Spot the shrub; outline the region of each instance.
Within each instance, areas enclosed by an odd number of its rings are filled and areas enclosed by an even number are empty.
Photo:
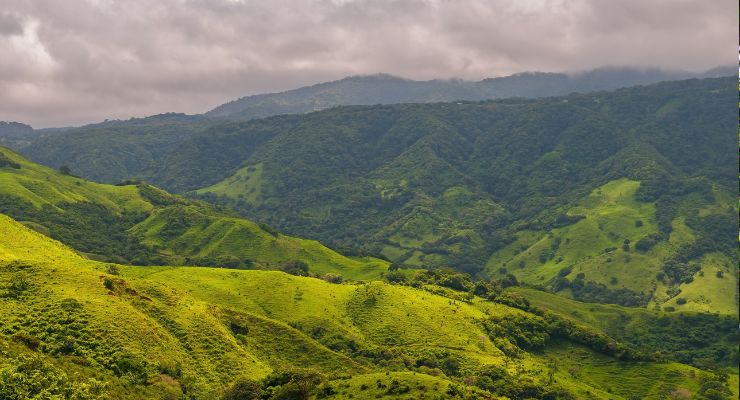
[[[406,277],[402,272],[398,271],[391,271],[393,272],[388,272],[385,276],[385,280],[390,283],[399,284],[405,283],[406,281]]]
[[[455,384],[450,384],[447,389],[446,394],[452,397],[462,397],[464,394],[463,390],[457,385]]]
[[[274,237],[278,237],[279,235],[279,231],[275,228],[268,224],[261,221],[258,225],[261,229],[269,234]]]
[[[640,252],[645,252],[649,250],[657,244],[661,240],[661,236],[657,234],[652,234],[647,236],[640,239],[635,245],[635,249]]]
[[[262,386],[261,383],[245,378],[240,378],[231,385],[224,393],[223,400],[253,400],[260,399],[263,394]]]
[[[558,274],[559,276],[564,277],[568,275],[572,272],[573,268],[573,266],[569,266],[561,269]]]
[[[339,284],[343,283],[344,279],[341,275],[332,273],[327,273],[320,278],[325,281],[330,283]]]
[[[143,384],[147,382],[148,376],[147,365],[145,361],[126,356],[116,359],[113,370],[118,376],[126,379],[133,383],[139,384]]]
[[[84,382],[76,381],[64,371],[36,355],[25,355],[14,359],[4,359],[0,366],[0,399],[60,399],[93,400],[111,398],[105,391],[105,384],[93,378],[88,379]]]
[[[19,298],[27,291],[31,288],[31,284],[25,274],[21,273],[16,273],[12,278],[10,283],[7,287],[7,297],[14,298]]]
[[[289,274],[297,276],[308,276],[309,267],[305,262],[301,261],[291,261],[281,264],[280,270]]]
[[[3,167],[9,167],[15,169],[20,169],[21,165],[15,162],[14,162],[8,158],[2,153],[0,153],[0,168]]]
[[[40,339],[22,332],[19,332],[13,335],[13,340],[19,343],[23,344],[31,350],[36,351],[40,344]]]

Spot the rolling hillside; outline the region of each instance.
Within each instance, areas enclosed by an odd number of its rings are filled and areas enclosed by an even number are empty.
[[[306,387],[315,398],[532,398],[659,399],[675,392],[709,398],[732,397],[733,378],[673,362],[630,361],[624,352],[618,357],[587,337],[609,339],[586,325],[560,325],[557,329],[540,324],[554,319],[478,298],[465,302],[421,289],[381,283],[333,284],[314,278],[292,276],[281,272],[177,267],[132,267],[86,260],[65,246],[0,215],[0,354],[0,395],[9,398],[58,395],[80,399],[127,398],[218,398],[258,381],[277,398],[297,398]],[[529,339],[542,338],[540,343],[522,342],[510,323],[526,328]],[[299,365],[310,370],[294,370]]]
[[[369,258],[347,258],[314,241],[286,236],[270,228],[239,217],[235,214],[206,204],[176,197],[147,184],[105,185],[64,174],[30,162],[10,150],[0,147],[0,211],[22,221],[30,227],[68,244],[87,256],[97,260],[142,264],[183,264],[251,268],[278,269],[290,262],[304,262],[314,274],[336,273],[348,278],[361,279],[377,277],[387,269],[387,262]]]
[[[448,266],[483,277],[512,275],[530,285],[539,285],[579,300],[641,306],[737,313],[736,269],[731,267],[737,223],[737,206],[732,199],[736,188],[735,119],[736,86],[734,77],[670,82],[613,91],[534,100],[512,99],[499,101],[342,107],[300,116],[280,116],[246,122],[226,122],[206,127],[177,143],[141,175],[170,190],[236,208],[243,215],[270,223],[288,234],[313,238],[351,254],[376,254],[411,267]],[[81,135],[70,135],[65,149],[75,145],[71,161],[89,157],[96,162],[105,160],[94,155],[106,136],[93,136],[97,142],[72,140]],[[67,155],[50,141],[29,147],[29,154],[54,164]],[[79,168],[88,172],[90,163],[82,162]]]

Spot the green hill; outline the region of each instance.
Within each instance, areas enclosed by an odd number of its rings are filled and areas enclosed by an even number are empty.
[[[22,221],[30,227],[66,243],[90,258],[123,263],[150,264],[181,264],[223,266],[233,268],[254,268],[277,269],[290,262],[304,262],[314,274],[335,273],[351,279],[365,279],[377,277],[387,269],[388,262],[370,258],[348,258],[316,242],[283,235],[270,228],[239,217],[235,214],[206,204],[177,197],[145,184],[131,184],[116,186],[95,183],[72,175],[66,175],[28,161],[8,149],[0,147],[0,161],[5,160],[5,165],[0,167],[0,211]]]
[[[312,398],[534,398],[659,399],[676,392],[707,398],[729,398],[735,379],[674,362],[630,361],[641,356],[586,325],[563,325],[563,320],[476,298],[469,302],[443,295],[443,291],[392,285],[382,282],[339,284],[272,271],[253,271],[184,267],[132,267],[87,260],[65,246],[4,216],[0,216],[0,395],[4,398],[28,398],[35,396],[87,399],[118,398],[216,398],[258,381],[277,398],[298,398],[301,387],[311,389]],[[298,365],[311,370],[294,371]]]
[[[736,268],[729,267],[736,255],[737,204],[733,199],[736,187],[735,122],[736,81],[732,77],[669,82],[604,92],[538,99],[509,99],[496,101],[340,107],[303,115],[288,115],[244,122],[205,123],[169,144],[139,175],[170,190],[234,208],[244,215],[266,222],[291,235],[314,238],[348,254],[375,254],[412,267],[451,267],[482,277],[513,275],[518,279],[581,300],[636,306],[737,313]],[[107,158],[96,155],[107,143],[108,133],[91,129],[46,140],[26,149],[31,156],[55,165],[63,162],[95,176],[90,166]],[[149,125],[140,120],[136,131],[119,126],[118,141]]]
[[[515,241],[493,255],[487,262],[488,272],[494,276],[514,275],[520,281],[534,285],[547,286],[577,299],[634,306],[665,307],[670,310],[714,312],[736,316],[738,308],[736,282],[732,277],[736,271],[729,247],[721,251],[714,245],[727,242],[718,232],[708,235],[704,230],[709,221],[718,220],[729,225],[733,222],[734,206],[727,199],[729,192],[717,193],[712,203],[699,199],[696,193],[674,197],[673,214],[665,217],[657,214],[658,210],[654,202],[640,202],[635,199],[641,183],[621,178],[599,187],[573,205],[565,215],[578,220],[574,224],[545,231],[525,230],[518,233]],[[670,230],[663,241],[658,237],[654,244],[651,239],[661,233],[660,218],[664,218]],[[721,233],[728,235],[732,230],[728,225]],[[712,243],[700,243],[708,240],[717,241]],[[681,257],[680,262],[673,261]]]

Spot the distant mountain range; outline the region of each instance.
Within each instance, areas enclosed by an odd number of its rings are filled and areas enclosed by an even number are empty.
[[[446,80],[417,81],[384,74],[346,77],[340,80],[322,83],[283,92],[248,96],[221,105],[206,113],[207,116],[246,119],[260,118],[280,114],[293,114],[310,112],[343,105],[361,105],[463,101],[474,101],[515,97],[535,98],[565,95],[575,92],[587,92],[616,89],[622,87],[648,84],[670,80],[726,76],[736,74],[738,69],[733,66],[715,68],[702,73],[631,68],[603,68],[574,74],[533,72],[521,73],[509,76],[485,79],[480,81]]]
[[[164,124],[195,123],[216,119],[245,120],[261,118],[284,114],[302,114],[338,106],[465,101],[478,101],[513,97],[536,98],[566,95],[577,92],[584,93],[681,79],[721,77],[738,74],[736,66],[721,66],[702,72],[673,71],[651,68],[603,68],[577,73],[524,72],[504,77],[490,78],[479,81],[467,81],[458,79],[418,81],[385,74],[349,76],[339,80],[326,82],[277,93],[270,93],[247,96],[228,102],[202,114],[190,115],[172,112],[141,118],[132,118],[128,120],[108,120],[79,127],[69,127],[37,129],[20,122],[0,121],[0,144],[19,150],[29,145],[37,139],[59,133],[94,128],[110,128]]]

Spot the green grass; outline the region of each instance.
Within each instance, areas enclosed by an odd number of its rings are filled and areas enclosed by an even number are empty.
[[[312,240],[296,238],[280,234],[274,236],[260,228],[257,224],[245,219],[211,215],[198,207],[187,207],[183,208],[169,208],[156,211],[146,220],[132,228],[130,232],[134,235],[142,238],[143,243],[158,248],[172,256],[191,257],[231,257],[252,259],[262,268],[278,269],[281,263],[300,260],[308,264],[311,272],[320,275],[331,273],[339,274],[348,279],[376,279],[387,270],[388,265],[386,261],[372,258],[352,259],[344,256]],[[181,218],[193,221],[183,232],[171,238],[164,233],[169,222]]]
[[[474,375],[486,365],[501,365],[515,375],[544,384],[547,375],[543,367],[546,355],[525,352],[518,358],[507,357],[489,338],[480,322],[490,317],[524,313],[520,310],[478,299],[469,304],[420,289],[375,282],[363,284],[332,284],[315,278],[297,277],[274,271],[252,271],[189,267],[143,267],[117,266],[114,272],[108,264],[86,260],[70,249],[6,217],[0,215],[0,307],[0,344],[12,342],[11,337],[23,334],[40,340],[37,352],[14,345],[5,348],[11,361],[31,352],[60,365],[73,361],[79,366],[67,370],[78,373],[77,381],[92,377],[112,384],[106,389],[120,398],[149,398],[171,393],[178,397],[183,389],[196,398],[216,398],[238,375],[260,380],[272,371],[299,366],[310,366],[330,377],[335,398],[363,398],[364,394],[390,396],[389,387],[400,386],[401,398],[446,398],[447,388],[453,380],[463,393],[472,391],[461,382],[464,376]],[[616,363],[613,359],[594,356],[575,361],[563,350],[562,366],[578,362],[599,371],[601,363],[610,365],[613,380],[638,368],[634,363]],[[604,396],[601,380],[558,375],[558,384],[569,389],[593,391],[595,398],[623,398],[620,393]],[[440,368],[415,367],[417,360],[432,357],[456,361],[455,375],[446,375]],[[143,381],[131,381],[137,374],[114,372],[123,358],[143,364]],[[642,380],[633,387],[651,388],[654,383]],[[27,283],[20,289],[12,289],[19,278]],[[546,351],[558,352],[561,347],[553,347]],[[651,371],[663,371],[658,364]]]
[[[262,181],[263,162],[258,164],[244,167],[239,169],[231,176],[213,185],[196,190],[197,194],[211,193],[217,195],[227,197],[234,200],[242,200],[249,204],[258,204],[260,200]]]
[[[455,384],[443,378],[412,372],[392,372],[388,373],[378,373],[359,375],[348,378],[331,381],[330,385],[337,393],[327,396],[328,399],[362,399],[385,398],[414,400],[419,399],[446,399],[450,397],[447,391],[449,386]],[[469,393],[474,390],[458,384],[462,392]]]
[[[717,361],[723,356],[732,352],[736,345],[737,338],[733,334],[737,316],[732,312],[728,315],[702,313],[690,307],[691,301],[682,307],[676,305],[676,313],[650,309],[623,307],[617,305],[586,303],[573,300],[552,293],[521,287],[511,287],[508,291],[522,296],[529,300],[533,306],[554,312],[562,316],[599,331],[604,332],[616,339],[650,352],[658,352],[672,355],[675,359],[700,365]],[[735,363],[730,356],[724,360],[725,365]]]
[[[30,162],[21,156],[6,148],[0,146],[0,152],[13,161],[21,165],[21,169],[0,168],[0,193],[13,196],[28,202],[38,207],[45,205],[55,205],[65,202],[69,203],[86,202],[100,204],[116,212],[129,211],[148,211],[152,209],[152,205],[142,198],[135,186],[117,186],[100,184],[72,176],[63,175],[52,169]]]
[[[611,256],[613,264],[607,267],[611,270],[633,272],[631,268],[625,267],[621,247],[625,238],[635,242],[641,237],[654,231],[655,227],[652,223],[654,208],[653,204],[639,203],[632,198],[640,183],[621,179],[609,183],[594,191],[567,213],[571,215],[582,215],[587,217],[572,225],[554,229],[548,235],[541,235],[539,240],[528,246],[525,250],[505,261],[507,269],[521,280],[530,283],[542,283],[551,279],[563,268],[570,265],[575,266],[574,271],[585,272],[587,279],[598,281],[608,280],[603,278],[604,272],[599,270],[610,256],[602,254],[603,250],[610,247],[618,247],[617,256]],[[561,243],[554,257],[543,263],[539,260],[540,255],[551,247],[555,238],[560,238]],[[641,220],[645,223],[639,228],[634,225],[636,220]],[[647,283],[641,279],[636,279],[639,288]],[[517,268],[523,262],[526,268]],[[618,274],[618,278],[626,278],[622,274]],[[496,267],[490,263],[488,267]],[[639,260],[643,265],[645,260]]]
[[[565,381],[565,385],[584,398],[594,397],[627,399],[634,398],[655,400],[669,398],[672,394],[684,392],[695,394],[701,385],[700,380],[707,373],[685,365],[674,363],[657,364],[653,363],[619,363],[609,358],[585,349],[564,344],[553,346],[544,352],[545,359],[556,359],[558,371],[555,378],[558,381]]]
[[[737,273],[737,269],[725,255],[720,253],[710,253],[701,258],[701,272],[695,275],[692,282],[680,285],[681,293],[661,304],[661,307],[673,307],[677,310],[684,311],[693,311],[733,315],[738,316]],[[678,304],[679,299],[685,299],[686,303]],[[718,277],[718,273],[722,273],[722,277]]]
[[[501,275],[500,269],[505,268],[507,273],[513,273],[520,281],[537,285],[548,285],[565,267],[571,267],[571,272],[565,276],[572,280],[579,274],[584,274],[585,280],[604,284],[610,289],[624,288],[639,292],[650,293],[656,282],[656,275],[661,268],[661,261],[673,247],[690,240],[693,236],[689,229],[678,220],[670,244],[662,243],[646,253],[636,252],[633,247],[639,239],[657,231],[654,215],[655,207],[653,203],[638,202],[633,198],[640,182],[625,179],[619,179],[608,183],[590,193],[568,211],[568,215],[581,215],[585,217],[574,224],[546,232],[525,231],[518,233],[516,241],[494,254],[487,263],[488,275]],[[622,248],[625,240],[629,240],[630,244],[628,251]],[[545,260],[540,257],[556,247]],[[637,226],[636,221],[642,221],[642,226]]]

